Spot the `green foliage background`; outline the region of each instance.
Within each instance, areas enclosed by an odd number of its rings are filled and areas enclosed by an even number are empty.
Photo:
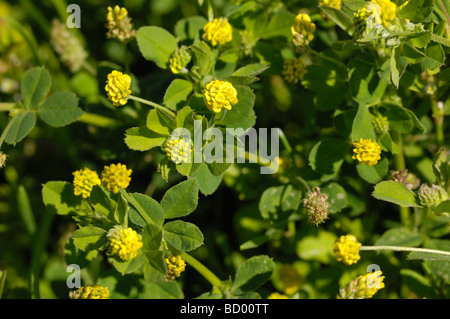
[[[421,206],[414,192],[409,192],[399,183],[389,182],[389,171],[407,168],[424,183],[440,183],[448,188],[448,177],[435,157],[440,147],[448,146],[449,83],[450,75],[446,66],[450,40],[445,32],[445,16],[437,1],[417,0],[402,9],[404,17],[423,24],[424,30],[403,31],[380,40],[381,34],[369,34],[355,42],[352,13],[364,5],[364,1],[347,0],[342,11],[318,7],[316,1],[212,1],[174,0],[135,0],[116,3],[126,7],[138,33],[125,50],[117,40],[106,38],[105,17],[110,0],[73,1],[82,7],[81,29],[73,30],[89,53],[88,62],[98,71],[95,77],[86,68],[73,75],[61,62],[49,43],[52,18],[67,19],[65,0],[39,1],[0,1],[0,17],[11,17],[18,22],[38,52],[34,55],[23,35],[7,18],[1,18],[0,48],[2,52],[0,80],[12,79],[12,89],[0,91],[2,107],[21,102],[26,111],[10,120],[14,112],[0,112],[0,128],[11,126],[2,149],[8,156],[7,166],[0,170],[0,270],[6,270],[1,298],[68,298],[66,266],[73,262],[83,267],[83,284],[97,283],[112,287],[112,298],[165,298],[224,297],[190,266],[174,284],[143,276],[144,259],[130,265],[111,262],[101,253],[103,228],[77,230],[71,214],[80,204],[75,197],[68,205],[72,172],[87,166],[101,170],[106,163],[121,162],[133,170],[131,185],[127,190],[140,205],[161,211],[159,219],[148,224],[139,217],[136,206],[128,211],[130,223],[143,232],[149,248],[163,227],[166,242],[177,246],[180,232],[190,233],[190,241],[177,247],[188,251],[228,284],[228,291],[232,296],[265,298],[274,291],[285,292],[286,286],[281,273],[290,265],[296,270],[289,281],[298,287],[292,298],[335,298],[341,286],[360,275],[364,275],[371,264],[379,265],[385,277],[385,287],[374,298],[445,298],[449,296],[450,261],[396,252],[363,252],[360,263],[350,266],[338,263],[332,255],[333,242],[341,235],[353,233],[363,245],[391,245],[449,250],[449,220],[432,218]],[[257,164],[234,164],[229,167],[203,166],[192,175],[191,168],[179,168],[165,181],[158,169],[165,157],[159,148],[172,127],[163,121],[160,113],[132,103],[116,109],[106,98],[103,85],[111,69],[124,69],[123,61],[128,58],[133,80],[132,94],[159,103],[175,111],[185,106],[193,86],[167,70],[167,57],[181,44],[191,45],[212,11],[216,17],[227,16],[234,29],[234,39],[217,60],[207,46],[198,43],[192,47],[201,76],[213,71],[216,78],[227,78],[238,87],[244,118],[230,116],[217,122],[224,127],[240,126],[266,128],[279,127],[285,135],[281,148],[286,164],[276,175],[261,175]],[[299,54],[292,45],[291,27],[300,8],[308,11],[317,27],[314,40],[303,55],[308,72],[299,84],[288,84],[281,75],[283,61]],[[308,224],[301,200],[306,196],[305,181],[311,186],[319,186],[330,198],[330,219],[318,227]],[[375,167],[359,166],[351,157],[351,143],[361,137],[377,139],[383,148],[382,159]],[[125,222],[121,212],[110,214],[111,199],[119,202],[126,199],[105,194],[99,189],[95,195],[95,207],[116,221]],[[176,184],[193,193],[178,208],[169,198]],[[376,111],[389,119],[390,131],[382,134],[376,132],[371,121]],[[162,269],[160,244],[145,253],[146,262],[156,260],[152,267]],[[204,115],[201,96],[193,95],[188,102],[197,115]],[[159,53],[151,42],[160,39],[165,44]],[[428,79],[437,86],[434,94],[427,94]],[[165,220],[180,217],[184,221],[170,221],[162,226]],[[449,213],[448,206],[442,206],[439,213]],[[96,249],[81,251],[92,243]],[[148,129],[156,126],[157,137]],[[27,95],[31,88],[40,94]]]

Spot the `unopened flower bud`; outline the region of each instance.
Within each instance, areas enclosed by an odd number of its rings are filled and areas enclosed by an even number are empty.
[[[388,133],[389,129],[389,123],[388,119],[380,114],[377,115],[372,118],[372,123],[375,130],[377,134],[379,134]]]
[[[420,185],[420,180],[417,176],[405,169],[406,170],[398,171],[391,171],[390,176],[391,176],[391,180],[402,184],[407,188],[410,190],[414,190],[418,188]]]
[[[169,60],[169,66],[172,72],[172,73],[176,74],[180,73],[183,69],[185,69],[188,64],[191,60],[191,55],[188,50],[187,46],[183,45],[176,49],[172,54]]]
[[[417,193],[419,199],[422,206],[427,207],[433,209],[439,205],[442,202],[449,199],[449,196],[445,189],[438,185],[431,185],[431,187],[426,184],[422,184],[419,189]]]

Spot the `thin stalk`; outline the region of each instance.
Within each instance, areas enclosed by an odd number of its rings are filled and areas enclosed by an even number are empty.
[[[450,251],[445,251],[433,249],[421,248],[410,247],[394,246],[361,246],[359,250],[362,251],[383,251],[381,250],[388,251],[410,252],[415,252],[430,253],[443,255],[448,256],[450,256]]]
[[[110,118],[95,114],[89,113],[84,113],[78,121],[100,127],[107,128],[118,126],[120,124],[115,120]]]
[[[447,27],[450,27],[450,18],[449,14],[446,9],[446,8],[441,0],[438,0],[438,2],[442,10],[443,11],[447,21]]]
[[[5,103],[0,103],[0,112],[8,112],[13,110],[16,105],[16,103],[11,103],[3,102]]]
[[[308,52],[319,57],[320,58],[326,60],[346,69],[347,69],[347,66],[343,63],[342,62],[327,56],[322,53],[320,53],[314,50],[308,46],[307,49]]]
[[[175,119],[176,115],[174,112],[167,108],[163,106],[148,100],[137,97],[132,95],[128,95],[127,98],[137,101],[141,103],[149,105],[154,107],[164,112],[172,118]]]
[[[139,203],[123,189],[120,189],[120,192],[125,199],[131,204],[135,207],[138,212],[148,225],[153,223],[148,216],[143,210],[143,209]]]
[[[432,102],[432,110],[436,128],[436,144],[441,147],[444,143],[444,105],[442,101],[436,102],[434,99]]]
[[[222,282],[218,277],[199,261],[190,255],[185,252],[181,252],[179,256],[184,260],[198,272],[214,287],[220,288],[222,286]]]
[[[406,169],[406,167],[403,148],[403,141],[401,133],[395,132],[393,132],[393,137],[394,135],[395,140],[399,147],[399,153],[394,155],[394,159],[396,170],[401,171],[405,169]],[[403,225],[408,226],[410,225],[410,211],[408,207],[403,207],[401,206],[399,207],[400,219]]]
[[[283,145],[288,153],[289,154],[293,153],[292,152],[292,148],[284,133],[280,128],[279,130],[281,141],[283,144]]]

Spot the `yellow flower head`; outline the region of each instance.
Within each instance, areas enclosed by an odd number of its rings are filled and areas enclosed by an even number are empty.
[[[101,181],[97,173],[98,172],[93,171],[88,168],[83,168],[85,169],[73,172],[74,178],[73,182],[74,188],[74,194],[77,196],[81,195],[84,198],[88,198],[91,192],[94,185],[100,185]]]
[[[191,146],[190,141],[183,140],[183,136],[181,136],[177,139],[173,138],[167,140],[164,145],[164,150],[168,158],[176,164],[186,163],[190,157],[191,150]]]
[[[237,91],[231,83],[224,81],[214,80],[207,84],[205,89],[203,93],[205,102],[208,108],[213,111],[217,113],[221,112],[223,107],[224,108],[230,111],[233,105],[238,103],[237,95]]]
[[[172,73],[177,74],[181,72],[188,64],[191,60],[191,56],[186,46],[182,45],[173,52],[169,60],[169,66]]]
[[[304,66],[303,60],[301,57],[297,57],[292,59],[284,61],[283,65],[282,74],[284,78],[287,82],[295,84],[302,80],[307,71]]]
[[[359,276],[355,279],[348,283],[345,287],[340,289],[340,292],[337,299],[363,299],[372,298],[376,292],[385,287],[385,285],[383,281],[385,277],[380,275],[383,273],[379,270],[374,272],[368,273],[363,276]]]
[[[107,38],[117,38],[118,40],[123,42],[132,39],[135,35],[135,31],[132,24],[131,25],[131,20],[128,16],[128,11],[123,6],[122,8],[117,5],[113,8],[108,6],[108,12],[106,18],[107,19],[106,28],[108,28]]]
[[[358,242],[355,236],[349,234],[349,235],[342,236],[337,240],[335,241],[334,245],[333,252],[338,262],[342,262],[348,265],[354,264],[360,259],[359,250],[361,243]]]
[[[112,101],[114,106],[119,106],[127,104],[127,96],[132,93],[130,89],[131,83],[131,77],[128,75],[116,70],[115,70],[108,74],[105,89],[108,95],[108,99]]]
[[[186,270],[185,269],[186,265],[184,260],[179,256],[177,256],[171,253],[165,260],[167,266],[169,279],[173,280],[177,277],[180,277],[181,273]]]
[[[289,297],[283,294],[281,294],[278,292],[274,292],[270,294],[267,298],[268,299],[289,299]]]
[[[325,6],[334,8],[340,10],[342,6],[342,0],[319,0],[319,5],[321,6]]]
[[[86,287],[82,287],[78,289],[75,291],[70,292],[70,298],[73,299],[107,299],[109,296],[109,291],[107,287],[102,287],[101,285],[97,285],[91,284]]]
[[[297,46],[307,46],[314,38],[314,33],[316,29],[315,24],[311,22],[311,17],[307,14],[301,13],[296,16],[294,24],[291,28],[291,31],[294,38],[293,42]]]
[[[134,258],[138,255],[140,249],[143,245],[141,237],[136,231],[131,228],[125,228],[121,226],[116,226],[108,231],[107,237],[110,241],[109,252],[110,254],[115,255],[125,261],[130,260]]]
[[[395,4],[389,0],[372,0],[371,2],[379,7],[379,23],[383,25],[384,27],[388,27],[390,23],[392,23],[394,20],[396,16],[397,8]]]
[[[114,193],[118,193],[120,187],[121,188],[125,189],[129,184],[131,180],[131,176],[132,170],[127,168],[124,164],[119,163],[117,164],[112,164],[109,166],[105,166],[103,171],[101,177],[102,182],[108,190]]]
[[[221,17],[222,18],[217,18],[212,21],[208,22],[203,28],[204,34],[203,32],[202,38],[206,41],[210,42],[212,46],[216,46],[218,44],[222,45],[232,40],[232,32],[233,30],[227,18]]]
[[[366,139],[360,138],[359,142],[353,142],[354,149],[353,150],[354,154],[352,158],[357,160],[361,164],[367,164],[368,166],[372,166],[376,165],[381,158],[380,153],[381,155],[381,148],[377,142],[370,139]]]

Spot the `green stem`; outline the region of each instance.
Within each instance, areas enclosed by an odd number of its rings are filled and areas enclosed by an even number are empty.
[[[436,128],[436,142],[438,146],[442,146],[444,142],[444,116],[443,103],[441,102],[436,102],[433,98],[432,103],[432,110]],[[439,105],[442,104],[442,106]]]
[[[9,121],[2,133],[0,137],[0,151],[2,146],[2,145],[10,128],[11,128],[13,120],[14,117],[12,117]]]
[[[285,148],[289,155],[290,154],[292,153],[292,148],[284,133],[281,129],[279,129],[280,137],[283,144]]]
[[[139,102],[145,104],[152,106],[160,110],[168,115],[172,118],[175,119],[176,115],[174,112],[167,108],[163,106],[148,100],[137,97],[132,95],[127,95],[128,98]]]
[[[16,103],[9,103],[5,102],[7,103],[0,103],[0,112],[8,112],[13,110],[16,105]]]
[[[359,251],[382,251],[380,250],[389,251],[396,251],[411,252],[415,252],[430,253],[443,255],[448,256],[450,256],[450,251],[445,251],[433,249],[421,248],[410,247],[394,246],[361,246]]]
[[[441,0],[438,0],[438,2],[440,6],[443,11],[447,21],[447,28],[450,27],[450,17],[446,9],[446,8]]]
[[[222,285],[222,281],[213,273],[205,266],[203,264],[193,257],[185,252],[181,252],[179,256],[184,260],[196,270],[214,287],[220,288]]]
[[[343,63],[342,62],[327,56],[322,53],[320,53],[314,50],[308,46],[307,49],[308,52],[319,57],[320,58],[328,61],[338,65],[339,66],[344,68],[347,69],[347,66]]]

